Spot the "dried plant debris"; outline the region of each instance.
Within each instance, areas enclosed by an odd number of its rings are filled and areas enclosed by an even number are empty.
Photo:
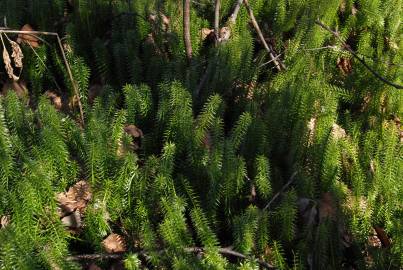
[[[22,60],[24,56],[20,47],[17,43],[8,38],[8,37],[5,33],[4,35],[7,39],[11,45],[12,50],[12,54],[11,56],[14,62],[14,66],[21,69],[19,74],[18,76],[14,73],[14,69],[12,65],[12,62],[3,37],[3,33],[0,33],[1,42],[2,42],[3,51],[2,55],[3,57],[3,61],[5,65],[5,69],[10,79],[14,81],[18,81],[20,77],[23,65]]]
[[[143,133],[141,129],[140,129],[134,125],[128,125],[124,127],[124,131],[128,134],[132,136],[134,138],[141,138],[143,137]]]
[[[49,99],[52,104],[57,110],[61,110],[63,106],[62,98],[59,95],[52,91],[47,91],[43,94]]]
[[[81,228],[82,224],[82,218],[80,212],[76,211],[75,211],[71,214],[66,216],[61,219],[62,224],[71,229],[77,229]]]
[[[5,229],[10,223],[10,216],[4,215],[6,216],[1,216],[0,221],[0,229]]]
[[[14,61],[15,66],[19,68],[22,68],[23,66],[22,60],[24,56],[20,47],[17,43],[11,40],[9,40],[10,43],[12,47],[12,57]]]
[[[92,197],[91,189],[89,183],[83,180],[78,182],[68,190],[68,192],[59,193],[57,196],[57,200],[59,204],[60,209],[59,210],[59,214],[62,218],[72,213],[77,211],[81,214],[84,212],[88,203]]]
[[[107,253],[118,253],[125,252],[126,250],[126,244],[122,236],[119,235],[115,233],[112,233],[106,238],[102,241],[102,244],[104,248]]]
[[[10,78],[14,80],[12,81],[18,81],[19,79],[19,77],[14,74],[14,70],[11,64],[11,59],[9,54],[7,50],[4,45],[3,50],[3,63],[4,61],[6,71],[9,77]]]
[[[332,126],[332,137],[336,140],[337,140],[341,139],[346,138],[347,134],[346,136],[346,131],[341,127],[335,123]]]
[[[21,44],[22,43],[28,44],[34,48],[38,48],[39,46],[39,39],[33,35],[31,34],[19,34],[18,37],[17,42]],[[34,30],[29,24],[25,24],[21,29],[20,31],[34,31]]]

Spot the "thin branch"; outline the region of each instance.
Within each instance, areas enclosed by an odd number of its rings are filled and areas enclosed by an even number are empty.
[[[0,33],[20,34],[37,35],[44,35],[53,36],[57,39],[60,51],[61,51],[63,59],[70,79],[76,96],[77,96],[78,103],[80,114],[81,122],[84,127],[84,115],[81,100],[79,93],[78,86],[76,82],[73,77],[71,69],[66,57],[61,40],[58,34],[58,33],[53,32],[37,31],[26,31],[14,30],[0,29]]]
[[[251,8],[248,2],[248,0],[243,0],[243,4],[244,3],[247,10],[248,14],[257,33],[259,38],[261,41],[264,47],[269,54],[270,58],[275,64],[276,68],[280,71],[287,68],[285,66],[281,61],[282,60],[276,60],[277,56],[273,49],[267,43],[260,28],[258,24]]]
[[[184,0],[183,5],[183,29],[184,33],[183,35],[185,46],[186,54],[188,61],[188,63],[190,63],[192,58],[192,48],[190,30],[190,0]]]
[[[220,0],[215,0],[215,10],[214,25],[214,29],[216,40],[216,44],[218,43],[219,35],[219,26],[220,8]]]
[[[258,68],[261,68],[266,65],[278,59],[279,59],[279,58],[282,54],[281,53],[275,57],[275,59],[270,60],[260,65]]]
[[[200,92],[203,88],[209,77],[214,64],[211,60],[208,64],[206,69],[194,93],[195,93],[196,98],[198,96]],[[227,24],[234,24],[238,15],[243,0],[237,0],[233,12],[230,17]],[[218,41],[219,35],[218,37],[219,34],[218,32],[214,32],[218,34],[218,35],[216,34],[216,40]],[[218,51],[216,51],[215,59],[216,58],[218,57]],[[216,45],[217,45],[221,44],[217,41]]]
[[[84,261],[103,260],[108,260],[121,259],[123,258],[123,254],[83,254],[79,255],[71,256],[67,257],[67,260],[72,261]]]
[[[243,0],[237,0],[237,1],[234,8],[233,12],[230,16],[228,21],[232,24],[235,24],[238,14],[240,10],[240,8],[243,2]]]
[[[340,41],[343,46],[344,50],[345,49],[352,54],[354,58],[355,58],[362,64],[377,78],[386,84],[398,89],[403,89],[403,86],[392,82],[388,80],[378,73],[371,67],[365,62],[365,60],[360,57],[359,57],[357,53],[353,51],[349,45],[343,41],[338,32],[336,32],[319,20],[317,20],[314,22],[318,25],[323,29],[328,31],[329,32]]]
[[[83,261],[106,260],[114,260],[123,259],[125,254],[119,253],[121,254],[84,254],[67,257],[67,260],[72,261]],[[218,251],[221,254],[225,256],[229,256],[238,258],[243,259],[247,259],[251,258],[251,257],[241,253],[233,250],[232,247],[227,247],[223,248],[219,248]],[[183,250],[188,253],[193,253],[200,254],[205,252],[204,248],[198,247],[188,247]],[[267,269],[275,269],[274,266],[262,260],[255,260],[258,264]],[[137,252],[137,254],[144,257],[148,257],[144,251]],[[163,254],[165,250],[161,250],[157,252]]]
[[[282,193],[293,183],[297,174],[297,171],[295,171],[292,175],[287,183],[282,187],[280,191],[275,194],[272,198],[266,205],[263,209],[263,211],[268,210],[270,206],[280,195]]]

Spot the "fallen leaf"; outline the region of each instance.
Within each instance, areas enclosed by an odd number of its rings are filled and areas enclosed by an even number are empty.
[[[10,216],[2,216],[0,219],[0,229],[4,229],[5,228],[9,225],[10,221]]]
[[[73,213],[69,215],[62,218],[61,220],[62,224],[71,229],[77,229],[81,227],[82,226],[81,217],[80,213],[78,211],[74,211]]]
[[[23,66],[22,60],[24,56],[20,47],[17,43],[11,40],[9,40],[10,43],[12,47],[12,58],[14,59],[14,63],[16,67],[20,68],[24,67]]]
[[[391,242],[385,231],[382,227],[376,226],[374,226],[375,232],[376,230],[376,235],[377,235],[381,242],[383,247],[388,248],[386,247],[390,247],[391,243]]]
[[[13,79],[13,81],[18,81],[19,79],[19,77],[18,76],[14,74],[14,70],[11,64],[11,59],[9,54],[6,48],[4,46],[3,48],[3,60],[7,74],[8,74],[9,78]]]
[[[57,110],[60,110],[62,107],[62,101],[61,97],[54,92],[52,91],[46,91],[44,94],[51,102]]]
[[[124,131],[128,134],[135,138],[141,138],[143,137],[143,133],[141,129],[140,129],[134,125],[128,125],[124,127]]]
[[[351,59],[349,59],[341,57],[337,61],[337,65],[340,70],[344,76],[345,76],[351,73],[352,71],[352,64]]]
[[[341,139],[346,137],[346,132],[343,128],[338,125],[339,124],[334,123],[332,126],[332,137],[337,140]]]
[[[26,101],[28,101],[29,97],[28,88],[27,90],[26,84],[23,80],[19,80],[19,81],[6,82],[3,86],[1,92],[2,95],[6,95],[9,90],[11,90],[15,91],[18,97]]]
[[[90,184],[83,180],[78,182],[67,191],[69,192],[65,192],[57,194],[57,200],[61,209],[60,213],[61,217],[65,216],[77,210],[81,213],[83,213],[89,201],[91,200],[92,196]]]
[[[214,30],[212,29],[206,28],[202,28],[201,30],[201,34],[202,40],[204,40],[213,33],[214,33]]]
[[[229,39],[231,35],[231,29],[228,27],[222,27],[220,30],[220,42],[226,41],[229,40]]]
[[[39,46],[39,39],[36,37],[30,34],[19,34],[18,37],[17,42],[19,43],[23,43],[31,45],[34,48],[38,48]],[[21,29],[20,31],[34,31],[34,30],[29,24],[25,24]]]
[[[123,237],[115,233],[112,233],[106,238],[102,241],[102,244],[104,248],[107,253],[116,253],[125,252],[126,250],[126,245],[124,240]]]

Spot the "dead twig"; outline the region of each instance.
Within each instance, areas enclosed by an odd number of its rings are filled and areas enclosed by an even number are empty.
[[[214,25],[215,39],[217,45],[220,33],[219,25],[220,7],[220,0],[215,0],[215,12]]]
[[[292,175],[287,183],[282,187],[280,191],[275,194],[272,198],[266,205],[263,209],[263,211],[268,210],[270,206],[281,194],[282,193],[293,183],[297,174],[297,171],[295,171]]]
[[[190,30],[190,0],[184,0],[183,5],[183,27],[184,35],[183,35],[185,46],[186,54],[189,65],[192,59],[192,48]]]
[[[237,0],[236,4],[235,4],[233,12],[230,16],[228,21],[232,24],[235,24],[236,20],[242,4],[243,2],[243,0]]]
[[[68,257],[67,260],[72,261],[83,261],[106,260],[114,260],[123,259],[125,254],[120,253],[118,254],[84,254],[72,256]],[[239,252],[233,250],[232,247],[227,247],[223,248],[219,248],[218,251],[221,255],[235,257],[241,259],[249,259],[250,257],[246,255]],[[201,254],[205,252],[204,248],[198,247],[189,247],[184,249],[184,251],[190,253]],[[273,265],[262,260],[255,260],[259,265],[267,269],[276,269]],[[143,251],[141,251],[136,254],[145,257],[150,257]],[[166,251],[161,249],[158,253],[162,254]]]
[[[70,79],[76,96],[77,96],[77,98],[80,114],[80,119],[83,126],[84,126],[84,114],[80,96],[77,83],[76,82],[73,77],[72,73],[71,68],[67,60],[60,37],[59,37],[58,33],[53,32],[37,31],[22,31],[18,30],[0,29],[0,33],[20,34],[37,35],[43,35],[52,36],[56,37],[66,68]]]
[[[277,61],[277,56],[273,49],[272,49],[270,45],[268,45],[258,24],[251,8],[248,2],[248,0],[243,0],[243,2],[247,10],[248,14],[257,33],[259,38],[267,52],[269,53],[270,58],[274,63],[276,67],[279,71],[286,69],[285,65],[278,59]]]
[[[365,67],[377,78],[386,84],[398,89],[403,89],[403,86],[392,82],[388,80],[378,73],[371,67],[367,64],[365,60],[360,57],[359,57],[357,53],[353,51],[349,45],[343,41],[338,32],[336,32],[319,20],[316,20],[315,23],[321,27],[323,29],[329,32],[340,41],[343,46],[343,48],[352,54],[354,58],[355,58]]]

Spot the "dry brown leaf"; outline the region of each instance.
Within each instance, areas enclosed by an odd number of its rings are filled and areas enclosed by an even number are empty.
[[[386,248],[390,246],[391,244],[391,242],[385,231],[382,227],[376,226],[374,226],[374,230],[375,230],[377,236],[382,244],[382,246]]]
[[[61,209],[60,213],[62,217],[67,215],[75,211],[80,211],[78,212],[83,213],[89,201],[91,200],[92,196],[90,184],[83,180],[78,182],[67,191],[69,192],[65,192],[57,194],[57,200]]]
[[[5,228],[9,225],[10,221],[10,216],[2,216],[0,219],[0,229],[4,229]]]
[[[382,245],[381,241],[377,235],[376,231],[375,230],[374,228],[372,232],[368,237],[368,242],[369,246],[376,248],[381,248],[382,246]]]
[[[341,127],[337,124],[335,122],[332,126],[332,137],[336,140],[342,139],[346,137],[347,135],[346,136],[346,131]]]
[[[20,80],[18,81],[6,82],[3,86],[1,93],[2,95],[6,95],[9,90],[11,90],[15,91],[18,97],[25,100],[28,100],[29,96],[28,90],[24,81]]]
[[[62,101],[61,97],[54,92],[52,91],[47,91],[43,94],[48,97],[48,98],[57,110],[61,110],[63,103],[62,105]]]
[[[349,59],[341,57],[337,61],[337,65],[340,70],[344,76],[345,76],[351,73],[352,71],[352,63],[351,59]]]
[[[231,35],[231,31],[230,27],[222,27],[220,30],[220,42],[221,42],[225,41],[229,39]]]
[[[128,125],[124,127],[124,131],[128,134],[135,138],[141,138],[143,137],[143,133],[141,129],[140,129],[134,125]]]
[[[9,40],[10,43],[12,47],[12,58],[13,56],[15,66],[19,68],[22,68],[23,66],[22,60],[24,56],[20,47],[17,43],[11,40]]]
[[[202,40],[205,40],[210,34],[214,33],[214,30],[212,29],[206,28],[202,28],[201,30],[201,34]]]
[[[102,241],[102,244],[104,248],[107,253],[118,253],[125,252],[126,250],[126,245],[124,240],[123,237],[115,233],[112,233],[106,238]]]
[[[19,79],[19,77],[14,74],[14,70],[11,64],[11,61],[10,56],[6,48],[4,46],[3,48],[3,63],[4,61],[6,71],[9,77],[10,78],[14,80],[12,81],[18,81]]]
[[[79,212],[78,211],[74,211],[73,213],[69,215],[62,218],[61,220],[62,224],[71,229],[77,229],[81,227],[82,225],[81,216]]]
[[[18,37],[17,42],[20,43],[25,43],[30,45],[34,48],[38,48],[39,46],[39,39],[32,35],[28,34],[19,34]],[[25,24],[21,29],[20,31],[34,31],[34,30],[29,24]]]

